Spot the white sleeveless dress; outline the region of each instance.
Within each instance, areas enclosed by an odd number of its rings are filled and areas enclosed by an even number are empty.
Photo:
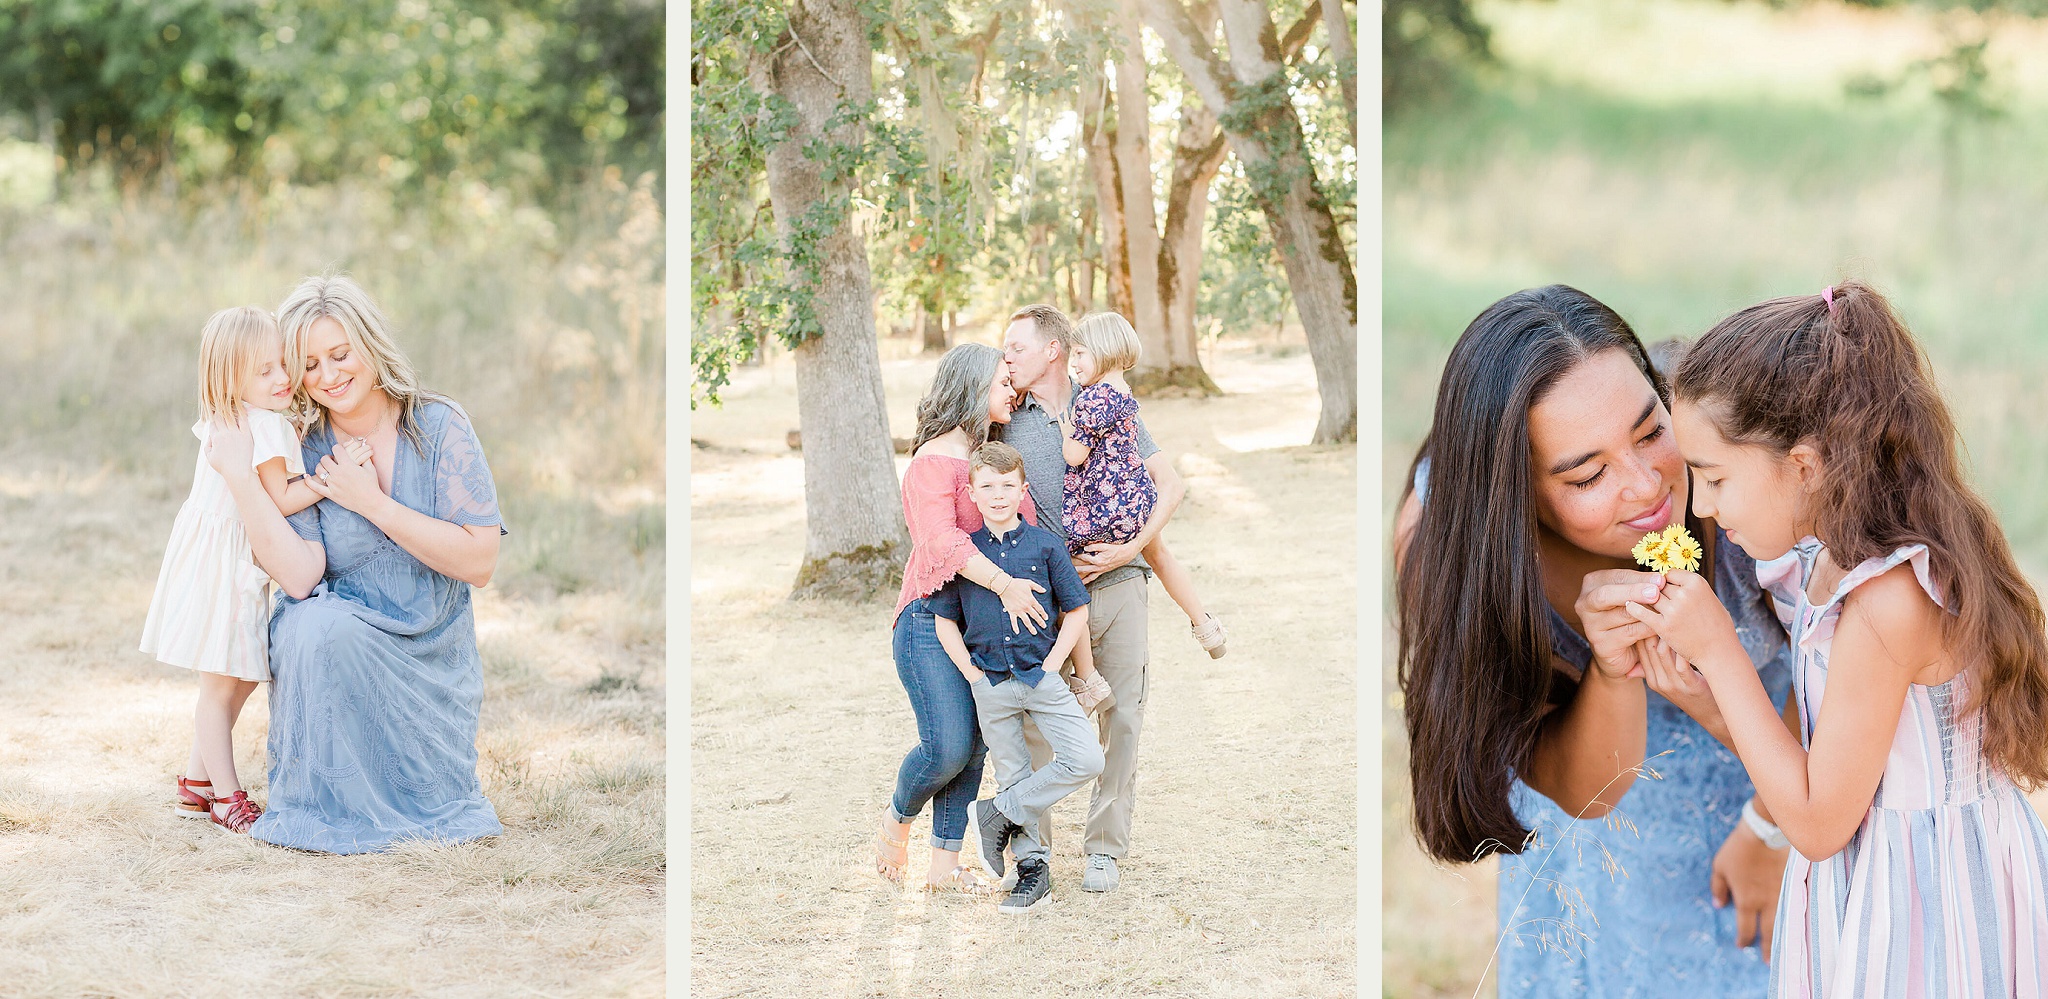
[[[200,445],[191,493],[176,517],[144,628],[140,649],[167,664],[254,681],[269,681],[268,626],[272,608],[269,576],[254,562],[242,519],[223,477],[209,465],[204,452],[211,425],[203,420],[191,428]],[[282,456],[289,474],[304,474],[300,442],[290,422],[282,414],[244,406],[244,416],[253,438],[252,468]]]

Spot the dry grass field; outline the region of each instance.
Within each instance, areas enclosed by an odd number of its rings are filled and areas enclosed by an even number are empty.
[[[446,206],[438,218],[315,191],[298,203],[160,209],[108,201],[1,215],[0,380],[6,399],[0,454],[0,993],[10,997],[355,996],[652,996],[664,994],[666,909],[660,215],[652,199],[620,185],[593,200],[585,228],[557,233],[546,219],[487,204]],[[494,469],[510,530],[493,585],[476,593],[485,679],[478,773],[506,828],[496,839],[343,858],[268,847],[174,815],[167,794],[188,753],[195,678],[134,651],[171,523],[190,483],[192,382],[199,324],[212,309],[244,301],[273,307],[300,276],[334,266],[351,269],[394,318],[425,379],[469,408]],[[260,689],[236,730],[239,771],[255,799],[263,800],[267,713]]]
[[[691,994],[716,999],[744,996],[1350,996],[1356,994],[1355,449],[1305,446],[1316,418],[1308,357],[1224,349],[1209,367],[1227,397],[1146,400],[1145,421],[1190,485],[1167,537],[1232,631],[1231,654],[1211,662],[1186,634],[1186,621],[1156,584],[1151,593],[1152,690],[1141,753],[1139,807],[1120,891],[1101,896],[1079,891],[1082,791],[1055,808],[1055,905],[1026,917],[1002,917],[988,901],[921,894],[929,809],[913,828],[911,877],[901,890],[872,874],[873,831],[916,726],[889,656],[889,606],[786,600],[803,548],[802,463],[783,438],[796,425],[793,375],[786,361],[742,372],[723,406],[692,414]],[[936,363],[885,339],[884,374],[893,428],[901,435]]]

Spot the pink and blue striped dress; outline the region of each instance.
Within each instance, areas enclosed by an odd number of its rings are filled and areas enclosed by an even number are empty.
[[[1791,852],[1776,919],[1771,996],[1804,999],[2048,996],[2048,830],[2013,783],[1981,756],[1982,715],[1954,716],[1968,698],[1969,669],[1938,686],[1911,685],[1872,808],[1844,851],[1815,861]],[[1757,573],[1796,647],[1793,681],[1800,711],[1802,742],[1809,745],[1826,691],[1831,644],[1844,600],[1857,586],[1907,562],[1925,591],[1940,605],[1924,545],[1912,545],[1854,567],[1825,602],[1815,605],[1806,594],[1822,544],[1810,536],[1783,557],[1757,565]]]

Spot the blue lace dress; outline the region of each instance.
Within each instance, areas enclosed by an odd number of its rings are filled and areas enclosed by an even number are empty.
[[[1647,766],[1658,778],[1639,777],[1620,801],[1619,819],[1574,820],[1552,801],[1517,781],[1513,800],[1517,816],[1540,837],[1521,854],[1501,857],[1498,890],[1501,942],[1498,983],[1500,999],[1532,997],[1763,997],[1769,977],[1757,946],[1737,949],[1735,907],[1715,908],[1710,891],[1712,859],[1734,827],[1754,789],[1737,757],[1670,701],[1650,690],[1647,694]],[[1791,684],[1791,647],[1757,579],[1754,560],[1717,531],[1714,584],[1773,701],[1782,706]],[[1591,663],[1591,646],[1553,610],[1549,623],[1555,653],[1580,673]]]
[[[337,854],[374,852],[406,839],[460,841],[503,832],[493,807],[480,791],[475,747],[482,679],[469,585],[429,569],[364,518],[324,499],[288,519],[301,538],[323,543],[327,566],[324,578],[306,600],[281,599],[270,626],[271,683],[267,809],[249,831],[255,839],[283,846]],[[467,416],[451,404],[430,401],[418,411],[422,451],[401,435],[390,488],[394,498],[413,510],[458,524],[502,527],[492,477]],[[309,470],[334,449],[331,429],[323,427],[307,435],[302,451]]]

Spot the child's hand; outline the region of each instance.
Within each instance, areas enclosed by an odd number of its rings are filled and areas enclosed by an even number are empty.
[[[225,477],[243,473],[253,474],[253,441],[248,425],[232,425],[216,422],[211,425],[205,447],[206,459],[212,468]]]
[[[1688,660],[1705,675],[1748,660],[1747,653],[1741,648],[1732,620],[1725,607],[1700,575],[1682,570],[1672,570],[1653,607],[1631,600],[1625,605],[1628,614],[1657,632],[1671,652]]]
[[[360,437],[352,437],[340,440],[334,453],[340,458],[344,458],[357,465],[372,463],[373,449],[365,439]]]

